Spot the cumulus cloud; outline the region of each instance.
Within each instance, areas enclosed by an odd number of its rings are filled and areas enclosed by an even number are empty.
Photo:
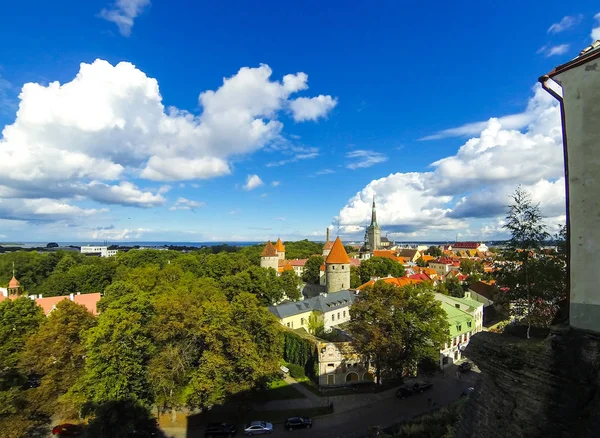
[[[195,201],[187,199],[183,197],[181,197],[168,209],[171,211],[182,210],[189,211],[193,211],[197,208],[205,206],[204,202]]]
[[[116,229],[113,228],[109,229],[93,230],[89,235],[90,239],[99,240],[119,241],[137,239],[141,238],[144,234],[150,232],[151,230],[142,228],[132,229]]]
[[[591,32],[591,37],[593,42],[597,40],[600,40],[600,12],[593,17],[596,21],[596,27],[593,28]]]
[[[574,16],[565,16],[557,23],[552,24],[548,29],[548,33],[554,34],[562,32],[580,23],[583,18],[582,14]]]
[[[97,214],[106,212],[106,209],[85,209],[71,205],[63,201],[50,199],[41,198],[39,199],[0,199],[0,218],[10,220],[40,222],[59,221],[72,221],[91,216]]]
[[[320,95],[312,98],[301,97],[291,101],[290,106],[294,120],[298,122],[311,120],[315,121],[319,118],[326,116],[337,104],[337,100],[331,96]]]
[[[163,205],[167,184],[156,190],[143,187],[145,181],[184,181],[213,178],[231,173],[230,159],[251,153],[278,141],[284,124],[277,117],[289,110],[291,94],[307,89],[308,76],[302,72],[285,75],[281,81],[271,79],[272,71],[266,64],[255,68],[244,67],[231,77],[225,78],[219,88],[199,93],[199,102],[202,110],[199,116],[173,107],[164,108],[157,80],[149,77],[129,62],[121,62],[114,66],[104,60],[97,60],[90,64],[82,63],[79,72],[72,81],[64,83],[52,82],[47,85],[28,83],[22,87],[15,122],[4,127],[0,141],[0,162],[8,163],[19,172],[4,173],[0,185],[0,198],[23,199],[51,198],[71,202],[87,199],[101,203],[143,207]],[[316,151],[295,151],[296,159],[305,159]],[[126,2],[116,2],[123,11],[139,11]],[[140,187],[128,181],[136,177]]]
[[[360,168],[365,168],[373,166],[373,165],[387,161],[388,157],[381,153],[369,150],[357,150],[346,153],[346,158],[353,161],[349,162],[346,167],[353,170]]]
[[[252,190],[264,184],[260,177],[258,175],[254,174],[252,175],[248,175],[247,180],[245,185],[243,186],[244,190]]]
[[[106,20],[114,23],[118,26],[120,34],[126,37],[130,37],[132,28],[134,24],[134,19],[141,14],[146,7],[150,4],[150,0],[118,0],[108,8],[102,9],[100,13],[100,17]]]
[[[565,54],[570,48],[570,44],[560,44],[562,45],[551,46],[545,45],[538,50],[537,53],[540,54],[544,54],[544,56],[548,57]]]
[[[542,211],[552,222],[564,217],[565,208],[564,185],[564,176],[560,114],[557,102],[536,85],[534,93],[522,117],[530,122],[521,130],[509,128],[513,123],[503,123],[503,119],[490,119],[476,137],[470,139],[452,156],[446,157],[431,164],[432,170],[427,172],[397,173],[372,181],[352,198],[341,210],[335,221],[342,233],[355,234],[358,238],[363,226],[369,223],[372,198],[376,195],[378,220],[391,237],[442,238],[458,230],[478,234],[481,230],[470,229],[472,221],[482,222],[481,229],[497,231],[498,227],[490,225],[506,214],[506,207],[510,202],[509,196],[519,184],[532,194],[533,200],[541,203]]]

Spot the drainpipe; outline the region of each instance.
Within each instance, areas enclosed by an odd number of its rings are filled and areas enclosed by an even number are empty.
[[[566,129],[566,122],[564,106],[564,101],[562,93],[562,86],[547,75],[543,75],[538,79],[545,91],[559,101],[561,118],[561,124],[563,144],[564,169],[565,177],[565,189],[566,211],[566,243],[565,247],[566,255],[566,268],[567,276],[566,283],[567,297],[565,309],[568,322],[570,313],[570,283],[571,275],[570,271],[571,261],[571,239],[569,203],[569,181],[567,136]],[[561,90],[560,94],[549,86],[550,83],[560,86]]]

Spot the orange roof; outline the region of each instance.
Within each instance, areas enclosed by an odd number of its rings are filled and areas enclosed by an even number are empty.
[[[342,242],[339,237],[337,237],[328,256],[327,255],[326,264],[349,264],[350,262],[349,256],[347,254]]]
[[[18,280],[13,276],[10,281],[8,285],[8,288],[15,288],[20,287],[20,284]]]
[[[269,241],[268,241],[261,255],[264,257],[276,257],[277,255],[277,250],[273,244]]]
[[[330,250],[333,246],[334,242],[330,241],[327,241],[324,245],[323,249],[326,250]]]
[[[396,254],[394,251],[388,250],[374,250],[373,252],[373,256],[376,257],[383,257],[396,259]]]
[[[287,262],[292,266],[305,266],[306,263],[308,259],[295,259],[293,260],[288,260]]]
[[[69,296],[56,296],[54,297],[39,298],[35,299],[36,303],[42,308],[46,316],[51,312],[56,304],[65,299],[69,299]]]
[[[285,247],[282,242],[280,238],[278,238],[278,239],[275,246],[277,252],[283,252],[285,251]]]
[[[356,258],[350,258],[350,262],[351,266],[355,266],[356,267],[360,266],[361,262],[361,260]]]
[[[422,258],[424,262],[428,262],[429,261],[434,260],[434,257],[433,257],[429,255],[422,255],[422,257],[420,258]]]
[[[323,265],[320,266],[320,271],[325,271],[326,267],[324,263]]]
[[[433,275],[437,275],[437,271],[435,269],[431,268],[423,268],[422,267],[421,272],[429,276]]]
[[[96,306],[98,302],[101,298],[101,293],[90,293],[86,294],[75,295],[73,301],[78,304],[85,306],[91,314],[97,315],[98,314]]]
[[[388,284],[392,284],[398,287],[403,287],[410,284],[417,284],[423,281],[422,280],[405,277],[391,278],[384,278],[377,281],[382,281]],[[368,286],[374,285],[376,281],[371,279],[370,281],[358,287],[357,289],[360,290]]]

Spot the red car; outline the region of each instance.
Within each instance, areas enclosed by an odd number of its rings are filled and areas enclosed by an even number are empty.
[[[83,427],[80,425],[72,424],[68,423],[64,423],[56,426],[52,429],[52,434],[60,437],[64,437],[77,436],[83,433]]]

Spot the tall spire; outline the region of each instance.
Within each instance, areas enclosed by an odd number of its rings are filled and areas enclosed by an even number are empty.
[[[330,237],[328,236],[330,236],[330,232],[329,227],[327,227],[326,232],[326,243],[329,242]]]
[[[375,195],[373,196],[372,213],[371,225],[377,225],[376,212]]]
[[[15,265],[14,260],[12,263],[13,267],[12,272],[13,275],[11,276],[15,277]]]

